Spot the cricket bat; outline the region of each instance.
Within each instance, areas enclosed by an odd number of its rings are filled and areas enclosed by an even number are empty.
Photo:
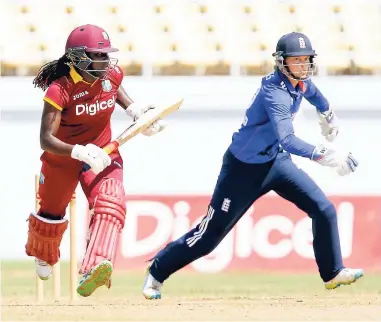
[[[162,105],[156,106],[152,109],[150,109],[141,116],[135,121],[124,131],[114,140],[109,143],[108,145],[103,148],[106,153],[109,154],[116,150],[122,145],[127,142],[134,137],[145,130],[157,120],[162,119],[178,110],[185,99],[182,99],[170,105]],[[84,172],[91,168],[86,164],[82,167]]]

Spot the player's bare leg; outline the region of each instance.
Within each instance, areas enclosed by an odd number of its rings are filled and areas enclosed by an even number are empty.
[[[115,254],[121,232],[124,226],[126,212],[124,188],[122,182],[113,178],[108,178],[100,186],[99,191],[94,204],[92,217],[90,222],[89,235],[86,252],[80,271],[83,275],[79,282],[77,289],[78,294],[85,297],[89,296],[99,287],[104,285],[109,288],[111,287],[111,277],[113,270],[113,266],[115,259]]]

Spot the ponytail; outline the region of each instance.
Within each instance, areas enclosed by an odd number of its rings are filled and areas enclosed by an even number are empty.
[[[50,86],[52,82],[64,76],[68,76],[70,72],[70,60],[65,54],[57,60],[52,61],[42,66],[33,81],[34,87],[40,88],[44,91]]]

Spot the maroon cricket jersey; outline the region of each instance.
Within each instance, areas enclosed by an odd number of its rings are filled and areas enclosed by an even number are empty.
[[[92,143],[102,148],[111,141],[111,125],[110,120],[115,107],[115,103],[117,99],[117,91],[123,79],[123,71],[117,66],[109,73],[108,80],[104,81],[99,79],[92,83],[86,83],[73,67],[70,71],[70,76],[61,78],[53,82],[49,87],[43,100],[49,103],[62,112],[60,125],[56,135],[57,138],[68,144],[79,144],[84,145]],[[43,160],[46,153],[45,151],[42,158]]]

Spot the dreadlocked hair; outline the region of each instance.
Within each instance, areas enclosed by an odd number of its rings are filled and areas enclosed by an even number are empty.
[[[52,82],[64,76],[68,76],[70,72],[70,66],[71,62],[69,58],[65,54],[57,60],[52,61],[42,66],[33,81],[34,87],[39,87],[44,91],[50,86]]]

